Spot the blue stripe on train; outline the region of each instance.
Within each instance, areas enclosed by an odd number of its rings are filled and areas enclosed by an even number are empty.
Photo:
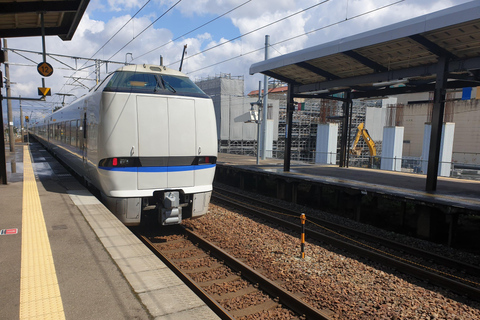
[[[157,167],[156,166],[150,167],[99,167],[99,169],[110,171],[129,172],[175,172],[192,171],[206,169],[215,168],[216,164],[208,164],[210,165],[205,165],[183,166]]]

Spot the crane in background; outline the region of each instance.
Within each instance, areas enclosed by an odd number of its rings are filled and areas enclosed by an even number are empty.
[[[357,133],[351,148],[349,152],[353,155],[357,155],[357,156],[361,155],[362,148],[358,146],[357,145],[360,139],[360,137],[363,137],[369,149],[370,156],[373,157],[377,155],[375,144],[373,140],[371,138],[369,134],[367,129],[364,128],[364,124],[363,122],[358,125],[357,129]]]

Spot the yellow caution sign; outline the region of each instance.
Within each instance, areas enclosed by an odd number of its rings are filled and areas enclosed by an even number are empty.
[[[51,96],[51,91],[50,89],[52,88],[48,88],[38,87],[38,95],[45,96]]]
[[[48,63],[46,62],[42,62],[37,65],[37,70],[39,73],[41,75],[45,77],[51,76],[52,75],[54,70],[52,66]]]

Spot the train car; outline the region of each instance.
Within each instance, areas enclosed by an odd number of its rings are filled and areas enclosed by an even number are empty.
[[[45,118],[43,122],[35,125],[31,133],[89,184],[99,190],[104,204],[127,226],[139,225],[144,215],[154,213],[162,225],[179,224],[183,219],[199,217],[206,214],[210,200],[217,156],[217,138],[213,101],[183,73],[160,65],[126,65],[109,75],[86,95]]]

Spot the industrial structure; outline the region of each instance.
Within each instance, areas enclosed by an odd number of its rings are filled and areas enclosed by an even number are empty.
[[[250,74],[261,73],[288,83],[287,106],[287,124],[288,128],[284,169],[287,173],[290,169],[292,135],[291,131],[296,98],[330,99],[342,101],[344,105],[343,121],[344,125],[340,156],[340,166],[347,166],[347,140],[352,101],[356,99],[391,96],[400,94],[420,92],[434,92],[433,107],[428,148],[427,178],[425,188],[428,192],[436,190],[442,143],[442,136],[446,94],[448,89],[471,87],[476,87],[479,80],[477,72],[480,68],[480,56],[477,49],[477,44],[480,37],[480,6],[478,2],[470,2],[465,4],[353,36],[308,48],[253,64],[250,69]],[[393,128],[390,143],[396,143],[404,139],[397,136],[404,133]],[[389,157],[395,159],[400,148],[394,147]]]

